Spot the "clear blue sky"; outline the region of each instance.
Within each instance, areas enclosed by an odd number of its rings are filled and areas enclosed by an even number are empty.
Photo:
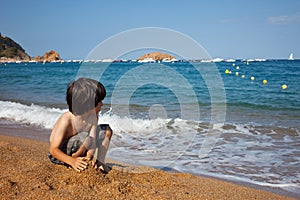
[[[20,43],[30,56],[41,55],[51,49],[57,51],[63,59],[84,59],[90,51],[102,41],[113,35],[133,28],[152,27],[159,27],[171,29],[181,32],[191,37],[203,46],[212,57],[233,58],[287,58],[292,51],[295,58],[300,58],[300,0],[226,0],[222,1],[212,0],[208,1],[194,0],[156,0],[146,1],[140,0],[134,1],[130,0],[118,1],[114,0],[100,1],[79,1],[74,0],[62,1],[55,0],[47,1],[35,1],[1,0],[0,23],[0,32]]]

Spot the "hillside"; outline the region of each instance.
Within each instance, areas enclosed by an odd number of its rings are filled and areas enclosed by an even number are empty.
[[[0,59],[5,59],[24,60],[28,60],[32,59],[30,57],[20,45],[8,37],[6,36],[1,35],[1,32],[0,34]]]
[[[46,62],[57,61],[62,60],[58,53],[52,50],[51,50],[47,52],[42,56],[37,56],[33,58],[34,57],[29,56],[21,46],[9,37],[0,34],[0,62],[7,62],[24,61],[28,61],[32,60],[40,62]]]

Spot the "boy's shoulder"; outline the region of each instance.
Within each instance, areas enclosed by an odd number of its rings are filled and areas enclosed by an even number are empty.
[[[58,123],[62,124],[66,126],[71,125],[73,120],[74,116],[71,112],[67,111],[68,112],[63,113],[60,118],[59,117]]]
[[[51,136],[50,137],[50,141],[54,141],[56,137],[61,138],[66,138],[72,136],[73,132],[73,114],[70,112],[64,112],[59,118],[55,124],[52,130]]]
[[[66,112],[62,114],[62,117],[69,118],[73,118],[74,116],[70,111],[66,111]]]
[[[74,119],[74,115],[69,111],[68,111],[64,113],[63,113],[61,117],[63,120],[70,121],[73,119]]]

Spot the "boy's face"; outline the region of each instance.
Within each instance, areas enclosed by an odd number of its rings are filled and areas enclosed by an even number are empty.
[[[98,116],[100,111],[103,104],[102,102],[103,101],[99,102],[95,109],[96,115]]]

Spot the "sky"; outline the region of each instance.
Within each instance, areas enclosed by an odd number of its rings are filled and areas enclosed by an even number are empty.
[[[0,25],[0,32],[18,42],[30,56],[42,55],[52,49],[58,52],[63,59],[84,59],[98,44],[115,35],[133,29],[147,27],[157,27],[169,29],[185,34],[201,45],[213,57],[243,59],[258,58],[277,59],[288,58],[289,54],[293,52],[296,59],[300,59],[300,0],[225,0],[221,1],[213,0],[206,1],[198,0],[153,0],[149,1],[137,0],[118,1],[114,0],[105,1],[97,0],[84,1],[70,0],[60,1],[56,0],[46,1],[37,1],[1,0]]]

